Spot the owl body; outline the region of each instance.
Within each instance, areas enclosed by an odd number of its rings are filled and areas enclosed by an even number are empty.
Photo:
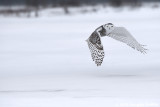
[[[100,30],[99,31],[101,37],[102,37],[107,35],[107,31],[102,24],[101,26],[97,28],[94,32],[95,32],[99,29],[102,29]]]
[[[101,37],[107,36],[119,41],[125,43],[129,46],[141,52],[142,53],[146,53],[147,48],[146,50],[143,46],[145,46],[140,44],[139,44],[133,36],[123,27],[117,27],[112,24],[112,23],[109,23],[102,25],[95,30],[86,41],[87,41],[91,54],[93,60],[93,62],[94,60],[98,67],[99,66],[102,64],[103,60],[105,54],[104,53],[103,46],[101,41]]]

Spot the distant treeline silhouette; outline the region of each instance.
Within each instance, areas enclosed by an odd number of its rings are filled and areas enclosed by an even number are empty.
[[[63,5],[72,6],[78,6],[82,4],[86,4],[89,5],[89,4],[91,5],[99,3],[110,3],[116,6],[118,6],[124,4],[134,4],[138,2],[149,2],[160,1],[160,0],[0,0],[0,5],[6,6],[17,5],[23,5],[38,6],[36,5],[46,6],[50,5],[51,6],[65,6]]]
[[[32,12],[36,13],[33,15],[36,17],[40,16],[39,15],[39,10],[48,7],[62,7],[64,9],[64,13],[67,14],[71,13],[70,12],[68,8],[68,7],[73,6],[89,5],[104,4],[102,5],[106,6],[110,5],[108,6],[118,7],[126,5],[129,5],[134,7],[141,6],[141,3],[144,2],[160,2],[160,0],[0,0],[0,6],[4,6],[8,7],[15,6],[22,6],[23,8],[14,9],[12,8],[8,8],[2,9],[0,10],[0,14],[7,16],[10,15],[12,15],[21,16],[19,15],[24,14],[28,17],[30,17]]]

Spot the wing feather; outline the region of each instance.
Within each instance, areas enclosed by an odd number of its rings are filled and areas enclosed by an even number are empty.
[[[93,61],[95,61],[95,65],[96,63],[98,67],[99,66],[101,65],[103,61],[104,55],[103,45],[102,45],[100,36],[96,31],[94,32],[93,32],[89,38],[87,40],[88,46],[90,50]]]
[[[108,36],[121,42],[126,43],[126,44],[134,49],[135,49],[141,52],[142,53],[146,53],[146,50],[148,50],[143,47],[144,45],[139,44],[133,36],[123,27],[115,27],[115,28]]]

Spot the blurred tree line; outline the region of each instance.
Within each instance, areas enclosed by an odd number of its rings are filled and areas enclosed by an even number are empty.
[[[20,5],[25,6],[25,9],[14,10],[10,9],[5,11],[0,10],[0,14],[3,13],[16,13],[18,16],[18,13],[23,12],[27,13],[28,15],[26,16],[30,17],[30,13],[33,11],[35,11],[35,15],[37,18],[39,14],[38,13],[39,9],[49,7],[57,7],[59,6],[64,8],[64,11],[66,14],[69,13],[68,8],[70,6],[76,6],[87,5],[104,4],[109,4],[110,6],[119,7],[125,5],[138,6],[142,3],[140,2],[156,2],[156,1],[160,2],[160,0],[0,0],[0,6],[7,6],[9,7],[17,5],[19,6]]]
[[[27,5],[25,4],[33,6],[36,5],[46,6],[49,5],[57,6],[64,5],[74,6],[78,6],[82,4],[94,4],[108,2],[113,3],[117,5],[117,4],[120,5],[124,3],[133,3],[145,1],[146,2],[160,1],[160,0],[0,0],[0,5],[6,6],[15,5]]]

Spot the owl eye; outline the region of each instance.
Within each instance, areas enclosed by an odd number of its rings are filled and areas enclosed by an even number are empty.
[[[107,25],[107,27],[108,27],[108,26]]]
[[[111,27],[113,27],[112,25]]]

